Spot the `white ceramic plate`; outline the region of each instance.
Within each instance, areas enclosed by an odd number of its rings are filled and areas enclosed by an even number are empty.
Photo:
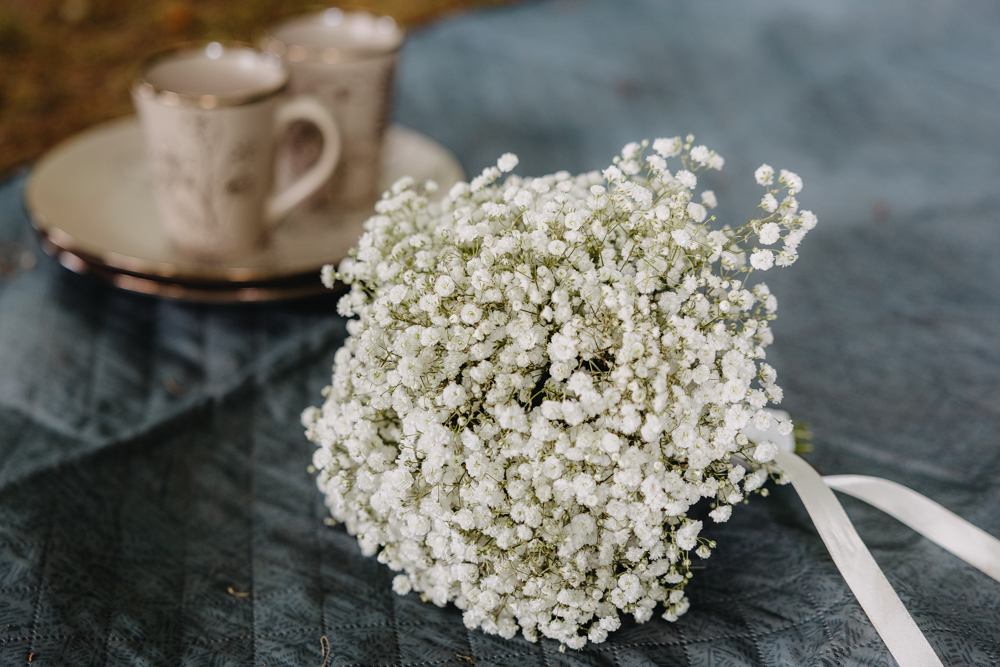
[[[185,254],[171,246],[162,228],[139,126],[134,116],[95,126],[53,149],[35,167],[27,185],[26,200],[34,225],[45,240],[45,248],[73,270],[75,256],[86,266],[102,269],[104,274],[122,273],[149,280],[185,284],[202,283],[201,289],[238,290],[239,284],[278,281],[317,272],[324,264],[340,262],[360,237],[363,222],[374,212],[369,206],[359,210],[312,213],[301,210],[274,229],[268,245],[255,254],[238,260],[208,261]],[[434,179],[440,186],[439,194],[447,191],[453,183],[466,178],[463,168],[449,151],[423,134],[395,125],[389,129],[384,146],[382,183],[383,189],[405,174],[420,180]]]

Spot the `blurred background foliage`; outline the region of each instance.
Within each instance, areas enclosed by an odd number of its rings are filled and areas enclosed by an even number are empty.
[[[316,0],[75,0],[0,0],[0,175],[30,161],[60,141],[97,122],[132,113],[127,88],[139,62],[156,51],[185,40],[221,40],[256,41],[264,27],[285,16],[335,5],[363,8],[392,16],[409,29],[447,14],[478,6],[503,4],[512,0],[352,0],[348,3],[317,4]]]

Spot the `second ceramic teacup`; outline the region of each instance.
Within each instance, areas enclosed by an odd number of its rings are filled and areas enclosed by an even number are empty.
[[[195,47],[183,47],[152,57],[131,89],[150,157],[157,198],[168,238],[181,249],[207,257],[231,257],[251,252],[263,243],[268,228],[326,183],[337,164],[340,151],[340,134],[330,112],[313,97],[285,97],[290,75],[278,57],[249,47],[224,45],[215,42]],[[315,126],[322,137],[322,150],[314,164],[280,192],[272,192],[275,146],[285,131],[295,121],[305,121]]]
[[[378,193],[382,144],[389,119],[392,88],[397,52],[403,42],[404,33],[391,17],[374,15],[364,11],[343,11],[337,7],[320,12],[294,17],[270,28],[262,42],[263,48],[282,58],[291,72],[291,89],[293,93],[315,95],[334,116],[343,134],[343,157],[324,192],[325,199],[318,197],[313,201],[321,208],[325,205],[342,206],[371,205]],[[292,130],[281,167],[293,177],[313,162],[320,143],[309,128],[297,127]]]

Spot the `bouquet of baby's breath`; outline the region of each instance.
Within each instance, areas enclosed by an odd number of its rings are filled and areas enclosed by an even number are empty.
[[[618,628],[622,611],[646,622],[659,604],[670,621],[689,609],[684,592],[694,557],[708,558],[715,543],[698,536],[703,524],[688,517],[690,506],[707,497],[717,523],[766,480],[776,448],[770,440],[752,445],[740,431],[750,424],[765,430],[774,418],[762,407],[782,400],[774,369],[763,361],[777,302],[764,284],[748,285],[749,273],[794,263],[802,236],[817,223],[811,211],[798,211],[799,177],[764,165],[755,174],[766,193],[749,223],[721,229],[706,212],[717,205],[711,190],[693,198],[699,173],[722,167],[723,159],[688,137],[629,144],[603,173],[500,178],[518,163],[510,153],[469,183],[458,183],[439,205],[427,201],[435,186],[402,179],[378,203],[354,256],[323,276],[352,286],[339,305],[350,335],[338,355],[324,406],[303,413],[308,437],[319,445],[313,460],[331,514],[359,539],[362,551],[399,572],[392,586],[401,595],[413,590],[440,606],[452,601],[464,611],[465,625],[510,638],[520,629],[530,641],[542,634],[576,649]]]

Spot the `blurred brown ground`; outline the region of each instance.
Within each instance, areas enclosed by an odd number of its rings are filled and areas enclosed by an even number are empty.
[[[97,122],[132,112],[127,89],[138,63],[148,55],[183,40],[225,40],[256,41],[264,27],[284,16],[337,4],[389,14],[406,27],[413,27],[446,14],[478,6],[504,4],[512,0],[353,0],[348,4],[334,2],[323,5],[311,0],[65,0],[0,0],[0,175],[29,162],[60,141]]]

